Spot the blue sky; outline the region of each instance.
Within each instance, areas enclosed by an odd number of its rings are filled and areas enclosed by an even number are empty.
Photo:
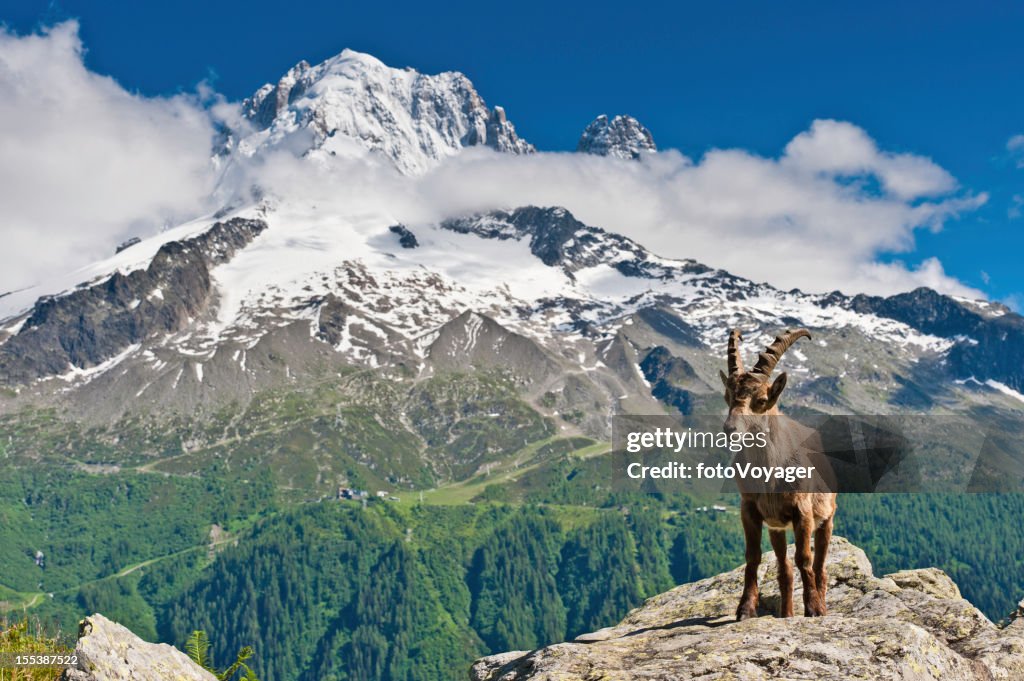
[[[0,9],[0,18],[18,34],[77,17],[89,69],[113,76],[125,88],[152,96],[190,90],[205,77],[229,99],[240,99],[302,58],[315,63],[347,47],[368,52],[395,66],[412,66],[424,72],[465,71],[490,104],[503,104],[522,135],[544,150],[573,149],[580,131],[597,113],[631,113],[651,129],[660,147],[673,147],[696,159],[712,148],[740,148],[773,158],[816,118],[832,118],[860,125],[884,150],[927,156],[951,173],[967,191],[989,194],[988,203],[935,233],[918,230],[916,251],[898,256],[912,264],[937,255],[948,273],[998,299],[1024,300],[1024,283],[1018,262],[1024,218],[1013,218],[1014,196],[1024,195],[1024,173],[1006,146],[1011,137],[1024,132],[1024,93],[1019,72],[1024,61],[1024,5],[1016,3],[898,3],[746,2],[638,4],[585,2],[467,3],[311,3],[247,2],[106,3],[66,0],[58,3],[26,1]]]

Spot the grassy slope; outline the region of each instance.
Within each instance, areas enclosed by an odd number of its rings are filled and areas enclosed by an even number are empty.
[[[46,633],[38,623],[33,624],[27,621],[9,624],[0,620],[0,654],[63,654],[72,652],[65,637],[57,636]],[[61,677],[63,669],[56,667],[34,667],[10,668],[0,667],[0,681],[55,681]]]

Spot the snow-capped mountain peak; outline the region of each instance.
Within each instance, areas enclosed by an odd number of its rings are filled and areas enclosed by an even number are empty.
[[[825,411],[944,407],[973,401],[976,383],[1002,402],[1024,390],[1024,318],[988,303],[959,301],[926,289],[887,298],[787,292],[688,260],[665,259],[624,237],[584,223],[562,207],[512,206],[415,218],[390,200],[399,194],[385,171],[379,197],[315,184],[254,192],[209,215],[129,245],[103,262],[35,288],[0,296],[0,381],[34,400],[81,394],[81,404],[114,412],[146,405],[188,410],[249,398],[255,391],[355,367],[417,380],[439,370],[476,368],[510,370],[529,391],[559,385],[570,413],[585,413],[588,432],[605,438],[608,414],[627,409],[650,414],[656,397],[684,410],[700,395],[715,395],[726,329],[741,327],[751,348],[768,342],[778,329],[805,326],[815,333],[815,358],[798,348],[786,358]],[[378,162],[413,176],[474,145],[512,153],[531,153],[500,107],[488,108],[465,75],[453,72],[430,75],[390,67],[371,56],[348,50],[317,65],[299,62],[275,83],[264,86],[242,105],[246,120],[224,142],[228,165],[247,155],[272,164],[281,160],[269,150],[322,160],[335,156],[358,158],[359,169],[338,163],[336,181]],[[587,127],[579,151],[631,160],[656,149],[650,133],[633,118],[601,116]],[[676,369],[685,386],[656,383]],[[624,408],[622,395],[642,397]]]
[[[275,84],[266,84],[243,103],[243,114],[253,129],[234,133],[238,151],[244,155],[254,155],[267,148],[287,148],[302,154],[325,154],[349,157],[377,153],[394,163],[403,174],[421,174],[441,160],[471,146],[486,146],[501,152],[530,153],[535,149],[519,137],[501,107],[489,108],[465,75],[456,71],[427,76],[414,70],[392,68],[368,54],[347,50],[313,67],[301,60]]]
[[[608,116],[602,114],[589,124],[582,134],[577,147],[578,152],[628,159],[638,159],[643,152],[653,152],[657,150],[653,137],[649,130],[633,117],[619,114],[609,121]]]

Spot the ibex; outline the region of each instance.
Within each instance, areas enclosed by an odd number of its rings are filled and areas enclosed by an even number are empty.
[[[761,556],[762,524],[768,525],[770,542],[778,560],[778,580],[781,594],[780,617],[793,617],[793,572],[787,557],[786,527],[792,527],[795,537],[795,560],[803,583],[804,616],[821,616],[826,614],[827,573],[825,565],[836,507],[836,494],[819,480],[806,488],[823,491],[744,491],[741,485],[741,516],[745,538],[745,559],[744,589],[737,611],[737,620],[755,617],[758,603],[757,574]],[[812,337],[806,329],[785,332],[761,353],[753,369],[745,372],[740,351],[741,333],[733,328],[728,341],[728,375],[720,371],[725,390],[725,400],[729,409],[724,428],[727,432],[767,430],[768,447],[748,449],[746,454],[766,466],[782,465],[795,457],[807,460],[807,443],[814,440],[812,431],[780,415],[778,401],[787,381],[787,373],[781,373],[772,382],[769,377],[783,354],[797,339]],[[811,550],[812,531],[815,548],[812,567]]]

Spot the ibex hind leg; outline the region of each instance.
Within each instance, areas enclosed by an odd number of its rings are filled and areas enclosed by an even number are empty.
[[[770,541],[777,559],[777,575],[780,593],[779,617],[790,617],[794,616],[793,605],[793,573],[792,566],[787,556],[786,530],[769,530]]]
[[[814,533],[814,573],[821,609],[820,614],[824,615],[827,611],[826,598],[828,579],[826,564],[833,527],[833,518],[829,517]]]
[[[795,553],[797,569],[801,576],[803,591],[804,612],[805,616],[820,616],[825,614],[823,602],[820,597],[817,587],[812,561],[811,541],[813,521],[811,515],[799,515],[794,521]]]
[[[735,615],[739,621],[756,617],[759,596],[758,589],[758,569],[761,557],[761,542],[763,519],[760,513],[752,502],[743,501],[741,507],[741,516],[744,532],[746,549],[745,553],[746,563],[744,575],[744,587],[742,596]]]

